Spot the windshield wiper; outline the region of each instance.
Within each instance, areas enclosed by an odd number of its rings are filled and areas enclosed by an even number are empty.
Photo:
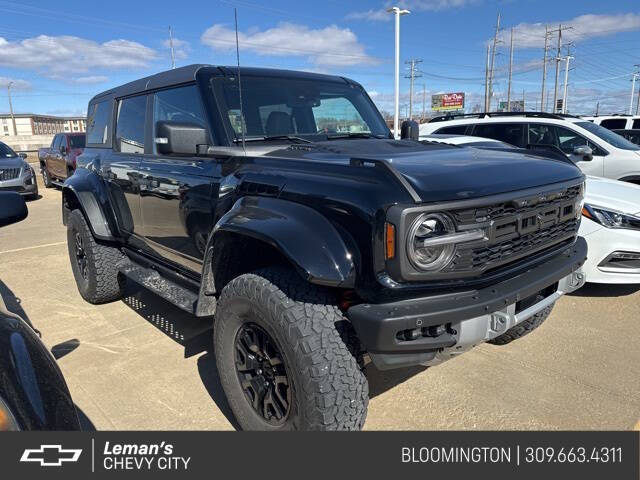
[[[386,136],[378,134],[374,135],[370,133],[362,132],[349,132],[347,133],[341,133],[337,134],[327,135],[328,140],[336,139],[359,138],[374,138],[379,139],[386,138]]]
[[[291,141],[295,143],[313,143],[312,141],[297,136],[287,135],[268,135],[270,136],[265,136],[251,137],[245,138],[245,142],[266,141],[283,140],[287,140]],[[241,143],[243,139],[235,139],[233,143]]]

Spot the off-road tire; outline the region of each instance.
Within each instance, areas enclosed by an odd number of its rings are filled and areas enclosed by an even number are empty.
[[[214,349],[221,382],[229,403],[239,425],[244,430],[360,430],[365,422],[368,402],[368,382],[352,353],[344,342],[336,325],[346,321],[335,303],[329,290],[306,282],[293,270],[278,267],[265,269],[236,277],[225,286],[218,301],[214,324]],[[251,405],[241,386],[236,366],[235,337],[240,328],[250,322],[264,329],[276,342],[282,354],[292,391],[289,415],[284,424],[276,426],[269,424]]]
[[[555,302],[550,305],[530,318],[521,322],[504,333],[488,341],[488,343],[495,345],[505,345],[511,342],[527,335],[540,326],[547,318],[550,314],[555,304]]]
[[[122,296],[124,281],[118,273],[118,265],[127,260],[122,252],[116,248],[100,244],[96,242],[82,212],[77,209],[71,212],[68,218],[67,229],[67,240],[69,255],[74,276],[80,294],[88,303],[99,304],[108,302],[118,299]],[[87,260],[86,267],[86,279],[82,274],[76,255],[76,232],[82,237],[83,247]]]
[[[52,188],[54,185],[47,167],[46,163],[42,166],[42,170],[43,184],[45,188]]]

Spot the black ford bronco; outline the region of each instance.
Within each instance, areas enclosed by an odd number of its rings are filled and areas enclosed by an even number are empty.
[[[82,297],[93,304],[119,299],[127,277],[205,321],[213,322],[215,355],[223,388],[240,426],[245,429],[360,429],[365,422],[369,389],[363,367],[370,359],[378,369],[438,364],[485,342],[502,345],[529,333],[545,320],[558,297],[583,285],[580,268],[586,257],[586,242],[577,236],[583,198],[583,176],[578,168],[560,161],[506,151],[486,151],[394,138],[363,87],[347,78],[299,72],[193,65],[147,77],[97,95],[89,102],[87,144],[63,190],[63,214],[72,269]],[[414,125],[408,124],[405,137],[413,137]]]

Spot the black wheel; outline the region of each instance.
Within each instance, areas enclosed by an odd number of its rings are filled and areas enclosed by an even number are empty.
[[[357,430],[362,428],[366,417],[368,401],[368,384],[357,360],[342,339],[337,326],[346,321],[335,305],[329,291],[307,283],[293,271],[281,268],[270,268],[237,277],[224,287],[218,302],[214,325],[214,347],[221,382],[230,405],[239,424],[244,430]]]
[[[75,280],[80,294],[87,301],[94,304],[104,303],[120,298],[122,294],[122,283],[118,271],[118,266],[127,258],[116,248],[96,243],[81,210],[73,210],[68,219],[67,235],[68,251]]]
[[[540,326],[547,318],[550,314],[555,304],[553,303],[535,315],[528,319],[523,321],[517,325],[508,330],[504,333],[488,341],[488,343],[496,345],[504,345],[510,343],[515,340],[524,337]],[[541,296],[536,299],[538,301],[545,298]]]
[[[43,182],[45,188],[51,188],[55,185],[53,185],[51,177],[47,167],[46,163],[45,163],[42,168],[42,172]]]

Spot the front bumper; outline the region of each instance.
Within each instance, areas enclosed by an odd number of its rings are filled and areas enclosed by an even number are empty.
[[[537,266],[517,276],[486,288],[382,304],[359,304],[349,308],[348,315],[360,340],[379,369],[390,369],[420,364],[433,365],[465,351],[478,344],[500,335],[510,328],[550,305],[562,295],[580,288],[584,283],[584,276],[580,270],[587,256],[587,243],[580,236],[574,245]],[[408,340],[402,336],[402,332],[420,331],[425,332],[431,330],[435,332]],[[545,299],[533,305],[523,302],[541,293]]]
[[[38,193],[37,179],[36,178],[35,173],[33,173],[28,177],[25,176],[24,170],[22,170],[17,178],[9,180],[0,181],[0,191],[11,191],[16,192],[22,195],[33,195]]]

